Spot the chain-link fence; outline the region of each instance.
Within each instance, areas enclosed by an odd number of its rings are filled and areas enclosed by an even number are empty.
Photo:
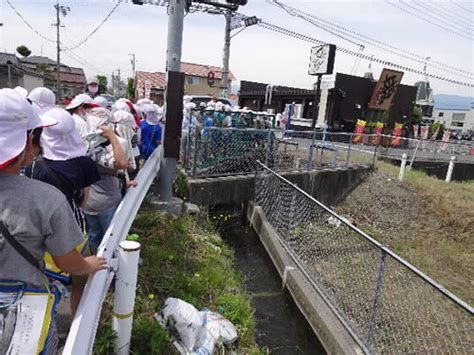
[[[278,234],[282,244],[305,274],[310,282],[327,300],[338,316],[368,353],[474,353],[474,325],[473,308],[451,294],[408,263],[306,193],[259,162],[256,181],[256,204],[261,206],[267,218]]]
[[[459,143],[449,143],[437,141],[418,140],[384,135],[324,132],[318,131],[284,131],[276,129],[244,129],[208,127],[210,128],[191,127],[183,142],[184,162],[187,173],[194,177],[207,177],[255,173],[256,161],[260,160],[276,171],[282,171],[304,169],[319,169],[374,164],[377,158],[382,157],[400,159],[405,152],[410,160],[420,160],[449,162],[452,155],[456,156],[459,162],[474,162],[474,145]]]

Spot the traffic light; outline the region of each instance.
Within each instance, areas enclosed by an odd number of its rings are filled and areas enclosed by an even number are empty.
[[[259,23],[259,19],[255,16],[251,16],[253,17],[248,17],[244,19],[244,23],[246,27],[247,27],[258,24]]]
[[[144,4],[144,0],[132,0],[132,3],[136,5],[142,5]]]
[[[248,0],[226,0],[227,3],[239,6],[243,6],[247,4]]]

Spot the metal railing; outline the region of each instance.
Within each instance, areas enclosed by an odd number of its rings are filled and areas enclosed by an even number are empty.
[[[210,127],[204,128],[191,126],[186,138],[183,161],[187,173],[193,177],[212,177],[254,173],[256,166],[256,161],[260,160],[276,171],[283,171],[299,169],[319,169],[374,164],[377,158],[387,158],[400,159],[405,152],[409,161],[421,160],[449,162],[452,155],[456,157],[456,162],[474,163],[474,144],[437,142],[384,135],[311,131],[284,131],[277,129],[247,129]]]
[[[314,288],[318,291],[348,330],[367,353],[472,353],[474,349],[474,309],[389,249],[311,196],[263,164],[258,162],[256,177],[256,204],[261,207],[266,217],[277,233],[282,245],[300,268]]]
[[[86,354],[91,354],[103,303],[111,282],[115,275],[117,268],[117,263],[116,254],[119,243],[125,239],[140,207],[151,184],[159,171],[161,157],[161,146],[152,153],[136,177],[137,186],[128,191],[117,209],[109,227],[106,232],[98,251],[97,255],[105,257],[108,261],[110,267],[106,270],[100,271],[89,278],[81,299],[78,309],[72,323],[66,342],[63,354],[79,355]]]

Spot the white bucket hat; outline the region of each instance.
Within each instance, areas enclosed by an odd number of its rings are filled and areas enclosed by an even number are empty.
[[[66,110],[69,110],[74,109],[80,106],[85,104],[91,107],[98,107],[98,106],[90,96],[86,94],[80,94],[76,96],[66,108]]]
[[[112,123],[116,124],[120,124],[128,127],[133,129],[137,128],[137,126],[134,117],[131,113],[124,111],[117,111],[113,113],[112,122]]]
[[[146,115],[146,122],[151,125],[156,125],[158,124],[160,119],[158,115],[158,108],[153,104],[144,104],[142,108],[143,113]]]
[[[130,108],[126,102],[126,101],[119,99],[121,100],[116,101],[114,105],[114,111],[125,111],[130,113]]]
[[[87,129],[87,134],[97,133],[97,129],[101,126],[110,126],[112,119],[112,113],[108,110],[104,108],[100,107],[98,108],[94,108],[88,113],[86,121]]]
[[[27,129],[29,121],[39,121],[37,113],[23,96],[13,89],[0,89],[0,168],[3,168],[21,154],[25,148],[27,140]]]
[[[24,88],[20,86],[18,86],[14,88],[15,91],[19,93],[22,97],[26,98],[28,95],[28,91]]]
[[[34,108],[37,110],[38,114],[40,114],[51,108],[55,106],[56,98],[54,92],[49,89],[45,87],[39,87],[34,89],[29,93],[28,98],[32,103]]]
[[[84,156],[87,154],[87,148],[81,136],[75,127],[75,122],[71,114],[62,108],[53,108],[42,115],[56,120],[58,124],[54,126],[45,128],[41,136],[41,143],[43,150],[43,156],[47,159],[58,161],[62,161]]]
[[[94,103],[95,103],[99,106],[103,108],[107,108],[108,102],[108,100],[102,96],[98,96],[93,99]]]

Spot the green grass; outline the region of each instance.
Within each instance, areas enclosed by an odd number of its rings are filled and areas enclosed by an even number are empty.
[[[165,330],[161,328],[154,319],[154,314],[160,310],[166,298],[176,297],[192,304],[198,309],[207,308],[220,313],[236,326],[239,337],[234,349],[238,354],[257,354],[264,353],[255,346],[255,321],[249,295],[242,289],[242,278],[233,268],[234,258],[232,250],[226,245],[204,217],[186,217],[177,219],[170,216],[161,215],[148,210],[143,210],[138,215],[131,230],[140,236],[142,265],[139,271],[131,349],[133,354],[164,354],[173,353],[172,341]],[[101,323],[110,325],[110,308],[104,307]],[[103,336],[100,331],[98,335],[102,350],[108,348],[103,344],[114,340],[106,332],[105,341],[101,341]],[[107,351],[95,351],[96,354],[107,354]]]

